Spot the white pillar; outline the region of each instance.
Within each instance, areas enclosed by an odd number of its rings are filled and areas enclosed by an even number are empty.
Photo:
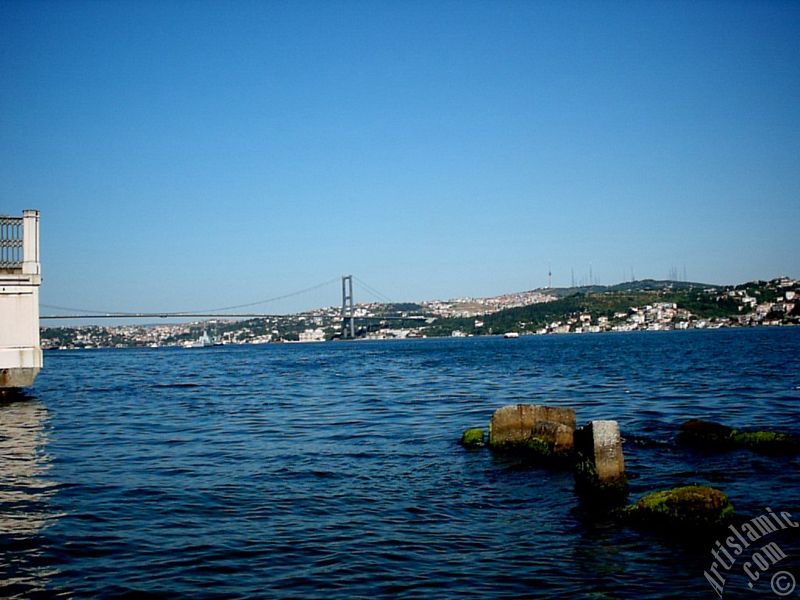
[[[23,210],[23,261],[22,270],[23,274],[34,275],[40,275],[39,220],[39,210]]]

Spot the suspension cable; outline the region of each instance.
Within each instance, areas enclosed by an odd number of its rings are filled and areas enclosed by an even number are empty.
[[[394,303],[389,297],[372,287],[362,280],[355,276],[352,277],[363,287],[379,299],[384,301],[388,303]]]
[[[338,277],[304,289],[286,294],[253,302],[242,304],[223,307],[185,311],[179,311],[159,312],[158,314],[167,317],[173,316],[180,317],[192,316],[199,313],[209,313],[221,311],[231,310],[265,304],[297,296],[318,289],[335,282],[339,279]],[[49,309],[69,311],[78,313],[97,314],[108,314],[122,317],[129,316],[136,316],[142,314],[142,312],[135,312],[95,310],[67,307],[42,303],[41,306]]]

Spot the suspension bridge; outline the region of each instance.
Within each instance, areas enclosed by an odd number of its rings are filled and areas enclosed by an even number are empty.
[[[108,311],[74,308],[41,303],[41,307],[58,311],[67,311],[63,314],[47,314],[38,317],[43,320],[76,320],[133,319],[213,318],[220,319],[255,318],[288,318],[296,315],[246,311],[241,310],[299,296],[330,285],[340,280],[338,277],[303,289],[282,295],[243,304],[199,310],[148,312]],[[356,323],[374,321],[427,321],[427,317],[420,315],[357,315],[353,289],[354,279],[366,290],[382,302],[388,304],[393,304],[392,300],[377,290],[352,275],[341,276],[341,339],[354,339],[356,335]]]

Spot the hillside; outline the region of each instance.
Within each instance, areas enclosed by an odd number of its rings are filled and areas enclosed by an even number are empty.
[[[615,330],[684,328],[718,326],[742,326],[760,324],[800,324],[800,303],[793,301],[800,291],[797,281],[781,278],[769,282],[761,281],[727,287],[683,282],[647,280],[608,286],[596,286],[547,290],[558,300],[507,309],[477,318],[440,319],[425,331],[429,335],[451,335],[454,331],[466,334],[533,333],[561,333],[571,331],[593,332]]]

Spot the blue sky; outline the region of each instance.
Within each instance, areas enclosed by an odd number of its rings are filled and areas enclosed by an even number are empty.
[[[106,310],[193,310],[244,303],[289,293],[350,272],[396,301],[514,292],[546,285],[549,264],[555,286],[589,281],[616,283],[631,276],[665,278],[673,267],[696,282],[731,283],[780,275],[800,276],[797,241],[800,218],[800,4],[791,2],[25,2],[0,0],[0,212],[14,214],[31,207],[42,210],[43,303]],[[309,294],[257,308],[280,313],[340,302],[336,283]],[[374,299],[356,285],[356,300]]]

